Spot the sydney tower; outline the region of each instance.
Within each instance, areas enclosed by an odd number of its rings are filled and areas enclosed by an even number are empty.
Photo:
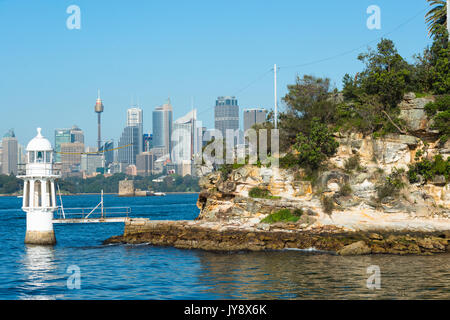
[[[101,147],[101,113],[103,112],[104,108],[102,101],[100,97],[100,90],[98,90],[98,95],[95,106],[95,111],[98,115],[98,151],[100,151]]]

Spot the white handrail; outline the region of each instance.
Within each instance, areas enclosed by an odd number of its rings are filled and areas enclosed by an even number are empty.
[[[59,197],[60,199],[61,209],[63,216],[64,220],[65,218],[65,214],[63,204],[60,190],[59,185],[60,184],[57,184]]]

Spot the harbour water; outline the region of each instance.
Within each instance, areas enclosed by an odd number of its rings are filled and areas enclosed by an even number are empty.
[[[345,257],[309,251],[214,253],[195,250],[183,250],[167,247],[155,247],[147,245],[102,245],[103,239],[123,233],[123,224],[81,224],[55,225],[57,244],[53,247],[28,246],[23,243],[25,232],[25,213],[20,210],[21,200],[15,197],[0,197],[0,299],[450,299],[450,255],[412,256],[379,255],[355,257]],[[200,211],[195,206],[197,194],[174,194],[163,197],[122,198],[112,195],[105,195],[105,206],[129,206],[132,210],[132,216],[163,220],[194,219]],[[99,201],[99,196],[93,195],[63,197],[64,207],[94,207]],[[373,273],[367,273],[368,266],[378,266],[381,274],[380,289],[368,289],[367,280]],[[79,270],[79,288],[73,286],[73,270]]]

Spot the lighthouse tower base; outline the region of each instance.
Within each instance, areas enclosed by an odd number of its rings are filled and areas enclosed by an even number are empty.
[[[25,239],[25,244],[48,245],[52,245],[56,244],[56,239],[53,227],[52,218],[53,220],[53,213],[50,211],[35,210],[27,213],[27,227]]]
[[[26,244],[47,245],[52,245],[56,244],[56,239],[55,235],[54,230],[50,231],[26,231],[25,242]]]

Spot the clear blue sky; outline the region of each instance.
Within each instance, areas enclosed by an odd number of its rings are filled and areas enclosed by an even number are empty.
[[[175,119],[190,111],[192,96],[204,126],[213,127],[213,106],[217,95],[236,95],[241,108],[260,106],[270,109],[273,105],[273,91],[272,74],[268,73],[245,90],[239,91],[277,64],[282,67],[303,64],[336,55],[366,44],[393,30],[387,37],[395,41],[400,53],[411,62],[413,54],[421,52],[429,44],[424,17],[427,2],[423,0],[347,0],[343,1],[257,0],[156,1],[58,0],[0,0],[0,135],[4,134],[9,128],[14,128],[20,143],[24,144],[35,135],[35,128],[41,125],[44,134],[53,142],[54,129],[76,124],[85,131],[87,145],[96,145],[96,116],[93,110],[99,87],[105,107],[102,137],[118,139],[125,124],[126,110],[130,105],[133,96],[144,110],[144,131],[151,131],[151,115],[154,108],[171,98]],[[279,98],[286,94],[286,86],[294,82],[297,75],[310,74],[329,77],[339,89],[344,73],[354,74],[363,68],[356,58],[359,53],[366,50],[366,46],[349,54],[327,61],[303,67],[280,69],[278,75]],[[382,30],[370,30],[366,27],[367,7],[374,4],[381,8]],[[81,30],[66,29],[67,8],[72,3],[81,8]],[[418,14],[421,10],[425,10],[407,24],[396,30],[399,25]]]

